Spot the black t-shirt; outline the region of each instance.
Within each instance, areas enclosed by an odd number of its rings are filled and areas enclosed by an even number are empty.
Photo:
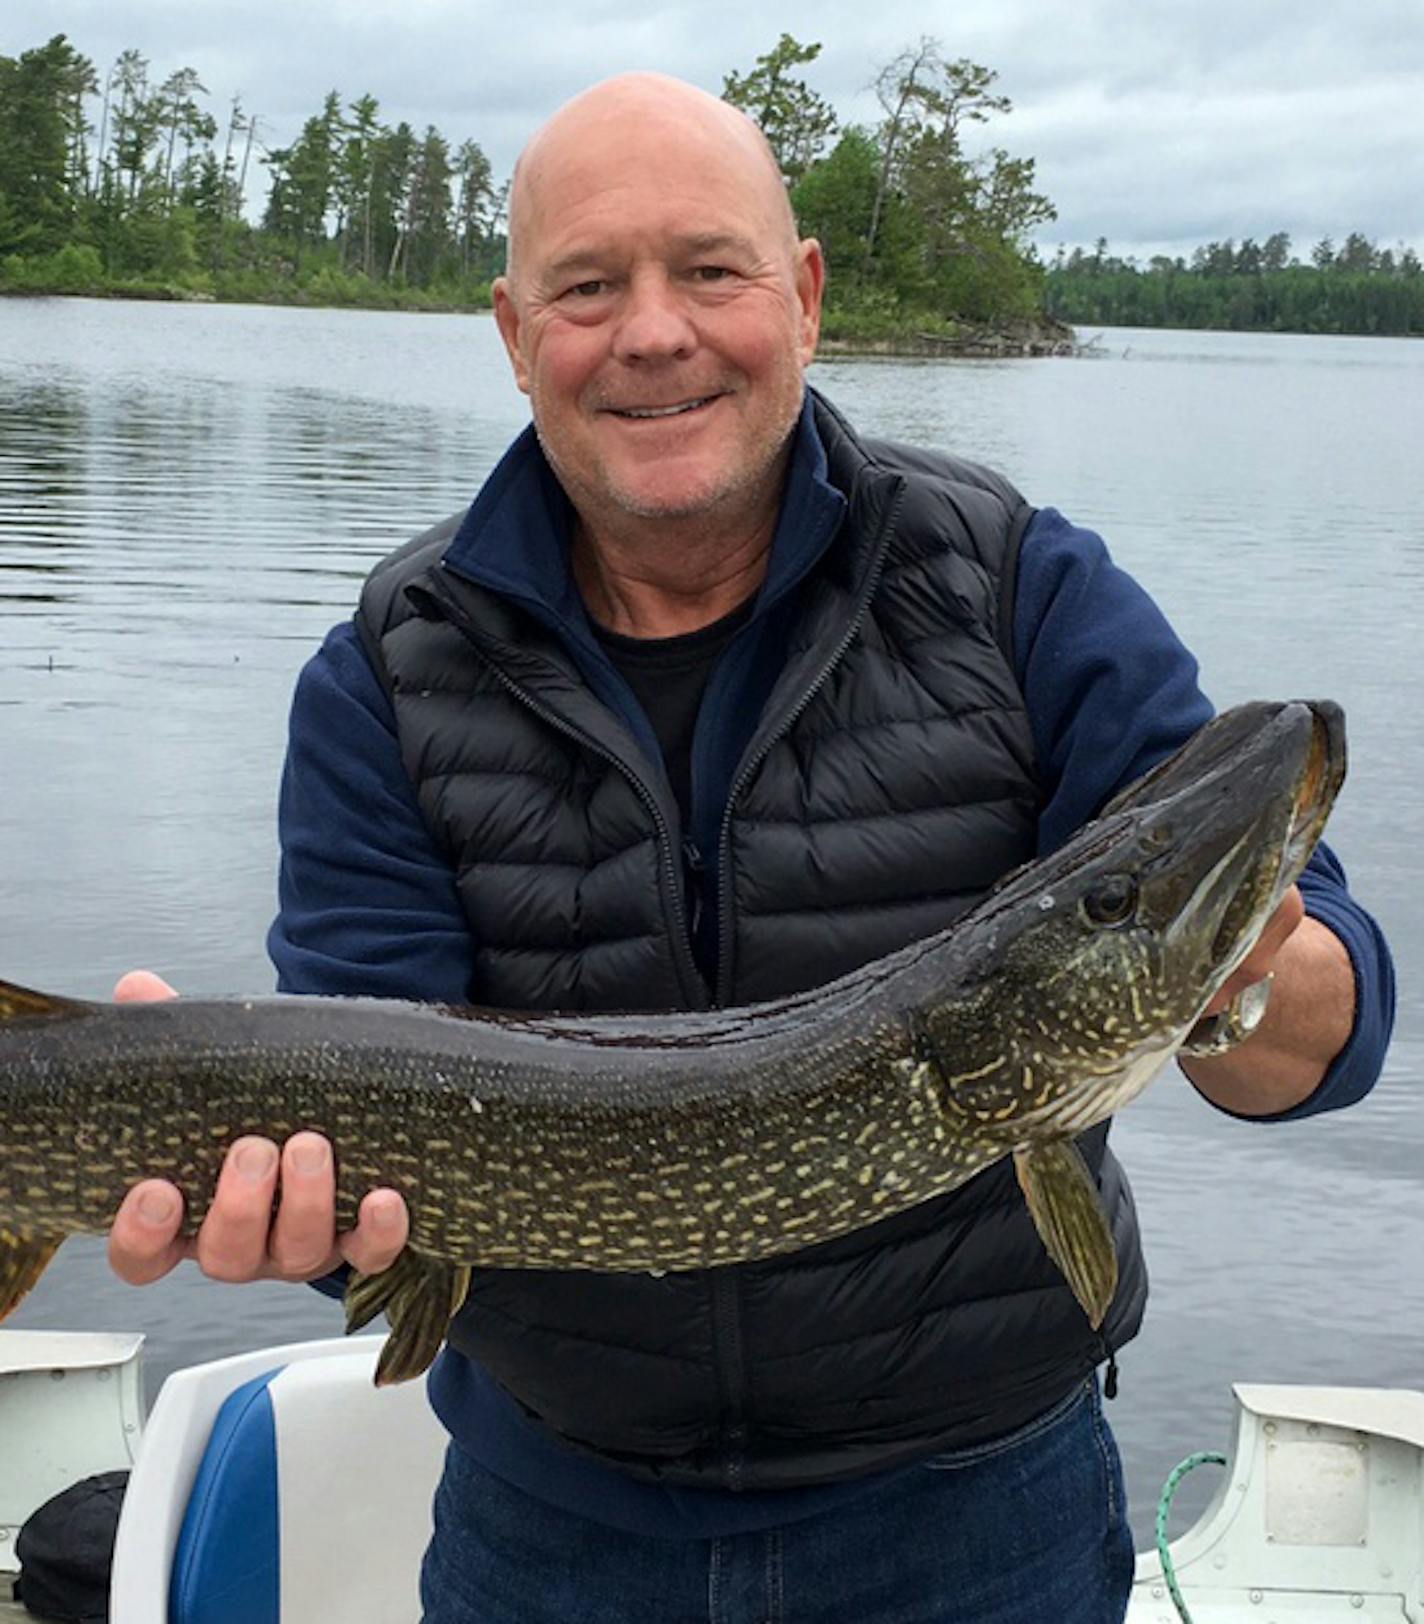
[[[751,614],[751,597],[727,615],[693,632],[666,638],[636,638],[617,633],[593,623],[595,634],[642,707],[659,744],[684,831],[691,827],[691,763],[693,736],[705,686],[721,654]],[[685,899],[693,955],[705,980],[714,979],[716,958],[715,911],[705,905],[706,865],[685,833],[682,852]]]
[[[750,615],[750,598],[727,615],[692,632],[666,638],[638,638],[616,633],[594,623],[595,635],[641,705],[656,736],[685,830],[689,826],[691,803],[691,758],[693,735],[701,700],[709,677],[723,651]]]

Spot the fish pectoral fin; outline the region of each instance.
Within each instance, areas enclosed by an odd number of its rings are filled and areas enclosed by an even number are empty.
[[[1094,1329],[1101,1325],[1117,1288],[1118,1266],[1115,1247],[1094,1180],[1075,1143],[1063,1139],[1014,1151],[1015,1170],[1035,1226],[1050,1256],[1062,1272]]]
[[[383,1386],[417,1377],[431,1365],[447,1333],[449,1322],[462,1306],[471,1280],[469,1267],[423,1256],[407,1246],[388,1270],[372,1275],[352,1272],[344,1297],[347,1333],[359,1330],[384,1311],[392,1328],[376,1369],[376,1385]]]
[[[61,1244],[64,1236],[37,1236],[0,1229],[0,1321],[4,1320],[36,1284]]]

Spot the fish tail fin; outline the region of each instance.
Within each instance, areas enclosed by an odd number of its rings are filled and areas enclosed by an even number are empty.
[[[61,1244],[64,1237],[47,1236],[41,1237],[0,1229],[0,1321],[4,1320],[36,1284]]]
[[[1057,1264],[1094,1329],[1102,1324],[1117,1288],[1118,1266],[1114,1243],[1094,1180],[1076,1145],[1070,1140],[1043,1142],[1014,1152],[1015,1170],[1035,1226],[1051,1258]]]
[[[407,1247],[390,1268],[376,1275],[352,1274],[344,1298],[348,1334],[361,1328],[384,1311],[392,1328],[377,1365],[375,1381],[379,1387],[414,1378],[429,1367],[443,1342],[451,1319],[463,1304],[469,1286],[470,1268],[427,1257]]]
[[[44,994],[0,979],[0,1024],[14,1020],[55,1018],[79,1014],[93,1007],[85,1002]]]

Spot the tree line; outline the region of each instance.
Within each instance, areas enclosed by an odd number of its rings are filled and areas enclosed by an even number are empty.
[[[1350,233],[1338,247],[1328,236],[1315,244],[1304,261],[1294,254],[1289,234],[1277,231],[1260,242],[1253,239],[1214,241],[1196,249],[1190,257],[1153,256],[1146,265],[1109,254],[1106,239],[1100,239],[1092,253],[1060,251],[1048,270],[1045,293],[1051,314],[1067,323],[1342,334],[1424,336],[1424,267],[1412,247],[1381,248],[1360,233]]]
[[[232,298],[294,297],[325,301],[482,304],[502,263],[508,183],[496,186],[486,154],[473,138],[454,146],[439,130],[385,122],[373,94],[346,101],[333,90],[288,147],[264,143],[261,119],[236,100],[216,115],[196,69],[184,66],[160,77],[140,51],[125,50],[104,75],[60,34],[13,59],[0,56],[0,287],[57,291],[163,291]],[[971,156],[962,142],[965,131],[1011,110],[990,69],[948,56],[928,37],[881,65],[874,81],[883,116],[874,126],[841,125],[830,105],[799,73],[821,50],[785,34],[749,70],[725,75],[724,98],[747,111],[768,135],[804,232],[821,237],[831,269],[830,326],[870,330],[1031,317],[1042,307],[1042,273],[1028,236],[1054,209],[1033,187],[1033,161],[997,149]],[[267,192],[258,220],[246,219],[243,198],[261,173]]]
[[[488,282],[503,267],[508,181],[498,185],[480,143],[384,120],[376,96],[328,94],[288,147],[267,143],[263,119],[235,98],[215,115],[196,69],[182,66],[160,77],[138,50],[125,50],[103,75],[62,34],[14,58],[0,56],[0,291],[113,292],[467,308],[488,303]],[[1288,236],[1209,244],[1187,260],[1155,258],[1146,265],[1109,255],[1107,242],[1041,263],[1033,235],[1057,216],[1036,184],[1034,160],[986,142],[979,130],[1013,110],[992,69],[949,54],[927,35],[872,69],[878,117],[846,125],[804,75],[822,48],[785,34],[747,70],[724,75],[722,97],[747,112],[768,137],[802,232],[821,240],[829,268],[826,333],[860,339],[1061,321],[1398,334],[1424,332],[1424,278],[1413,250],[1379,250],[1359,234],[1315,245],[1307,265],[1293,258]],[[259,215],[249,219],[245,199],[266,179]]]
[[[126,49],[104,76],[61,35],[13,59],[0,56],[0,287],[65,292],[163,292],[240,299],[299,298],[322,302],[479,304],[503,259],[504,191],[493,184],[490,162],[473,139],[454,146],[432,125],[420,136],[407,124],[382,122],[378,100],[366,93],[347,105],[334,90],[289,147],[268,146],[261,140],[261,121],[235,98],[218,119],[203,102],[208,93],[195,70],[184,66],[159,79],[142,53]],[[265,206],[255,224],[243,215],[248,184],[261,170],[268,176]]]

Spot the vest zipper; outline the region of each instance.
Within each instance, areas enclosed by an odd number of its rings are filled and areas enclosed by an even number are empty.
[[[861,628],[883,569],[889,540],[904,500],[905,482],[901,479],[876,543],[875,553],[856,610],[840,641],[794,705],[763,738],[738,771],[729,790],[719,835],[717,876],[718,896],[718,926],[715,1007],[724,1007],[731,996],[731,961],[728,947],[732,922],[732,906],[729,876],[732,817],[737,797],[778,741],[791,729],[842,659]]]
[[[502,687],[542,721],[620,771],[652,815],[656,832],[666,907],[671,911],[673,928],[670,933],[675,968],[682,991],[692,1009],[706,1009],[710,1002],[707,986],[693,957],[677,849],[670,828],[653,791],[624,759],[545,705],[504,671],[482,647],[469,615],[442,583],[432,582],[429,595],[468,641]]]
[[[739,1491],[744,1487],[745,1456],[748,1433],[744,1410],[744,1394],[746,1383],[737,1270],[730,1268],[709,1270],[715,1367],[723,1416],[720,1431],[723,1485],[728,1490]]]
[[[732,919],[729,873],[732,813],[738,795],[780,738],[794,725],[849,648],[863,622],[883,568],[889,538],[901,506],[905,487],[901,481],[877,541],[875,554],[858,605],[840,641],[793,706],[764,737],[736,774],[728,794],[719,837],[716,1007],[724,1007],[731,995],[731,961],[728,949]],[[742,1488],[748,1430],[745,1419],[746,1380],[737,1271],[731,1269],[715,1269],[709,1272],[715,1355],[720,1394],[726,1418],[721,1433],[725,1487],[735,1491]]]

